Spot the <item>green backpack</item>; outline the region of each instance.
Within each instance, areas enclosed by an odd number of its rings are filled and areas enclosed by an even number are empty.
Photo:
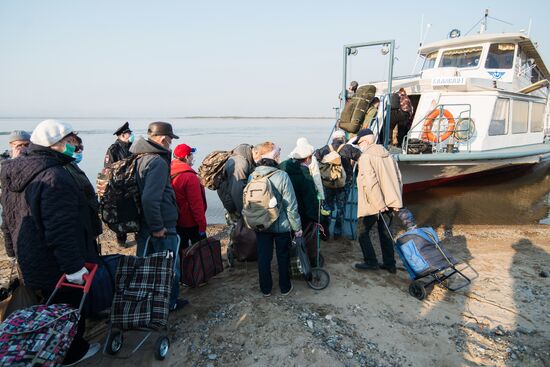
[[[344,146],[344,144],[340,145],[335,151],[331,144],[329,144],[330,153],[324,156],[322,160],[319,164],[319,166],[322,182],[324,187],[333,189],[342,188],[346,185],[346,173],[342,165],[341,157],[339,153]]]
[[[279,207],[275,193],[276,192],[269,178],[279,170],[276,170],[266,175],[262,175],[255,172],[252,174],[252,178],[243,190],[243,207],[242,216],[247,226],[255,231],[261,232],[266,230],[279,218]]]

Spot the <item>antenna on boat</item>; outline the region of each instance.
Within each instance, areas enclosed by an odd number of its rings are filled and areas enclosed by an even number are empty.
[[[479,34],[484,34],[487,30],[488,20],[489,18],[508,25],[513,25],[512,23],[499,19],[489,16],[489,9],[485,9],[484,16],[477,22],[468,30],[465,35],[468,35],[477,25],[481,23]]]
[[[527,33],[527,36],[530,37],[530,34],[532,26],[532,17],[531,19],[530,17],[529,22]]]
[[[484,17],[483,17],[481,21],[481,25],[480,29],[479,34],[482,34],[486,32],[487,30],[487,23],[489,11],[489,9],[485,9]]]

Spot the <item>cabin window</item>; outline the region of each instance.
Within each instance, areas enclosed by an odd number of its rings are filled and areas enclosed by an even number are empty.
[[[426,55],[422,69],[422,70],[431,69],[435,67],[435,64],[438,52],[436,51],[437,52],[428,53],[430,54]]]
[[[468,48],[456,49],[444,51],[439,65],[441,67],[455,67],[459,68],[476,67],[478,66],[482,50],[482,47],[472,47]]]
[[[512,110],[512,134],[522,133],[526,133],[528,130],[529,106],[529,102],[525,101],[518,100],[514,100]]]
[[[498,98],[495,105],[491,122],[489,128],[488,135],[492,136],[497,135],[503,135],[507,134],[508,119],[509,113],[509,99]]]
[[[510,69],[513,67],[513,63],[515,50],[515,44],[509,43],[499,43],[497,44],[491,44],[489,50],[487,58],[485,65],[485,68],[490,69]]]
[[[545,105],[541,103],[532,103],[531,116],[531,126],[530,131],[533,132],[539,132],[543,131]]]

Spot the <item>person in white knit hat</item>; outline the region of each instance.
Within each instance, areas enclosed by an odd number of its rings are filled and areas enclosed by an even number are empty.
[[[84,277],[88,272],[85,262],[100,262],[95,239],[90,235],[92,223],[87,199],[66,167],[74,161],[73,156],[77,142],[75,132],[69,124],[54,120],[46,120],[37,125],[31,136],[31,143],[25,155],[15,159],[4,161],[0,172],[2,215],[2,227],[7,255],[11,257],[16,257],[26,286],[41,293],[46,300],[51,294],[62,274],[66,274],[67,281],[77,284],[84,284]],[[64,364],[71,364],[92,356],[99,350],[99,344],[90,344],[83,338],[85,326],[85,318],[81,317],[78,326],[77,333],[64,359]],[[83,292],[79,289],[65,288],[56,294],[53,303],[67,303],[78,309]]]

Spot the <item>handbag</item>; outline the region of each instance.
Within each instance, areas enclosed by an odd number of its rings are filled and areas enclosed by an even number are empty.
[[[238,221],[231,235],[231,242],[233,247],[233,251],[235,258],[239,261],[255,261],[257,258],[257,253],[256,234],[253,230],[249,228],[244,224],[244,221],[241,217]]]
[[[7,317],[17,310],[24,309],[39,303],[39,298],[37,293],[24,285],[22,281],[22,277],[13,279],[14,273],[17,268],[17,262],[13,261],[9,279],[8,288],[2,288],[0,292],[3,298],[0,302],[0,322],[4,321]]]

